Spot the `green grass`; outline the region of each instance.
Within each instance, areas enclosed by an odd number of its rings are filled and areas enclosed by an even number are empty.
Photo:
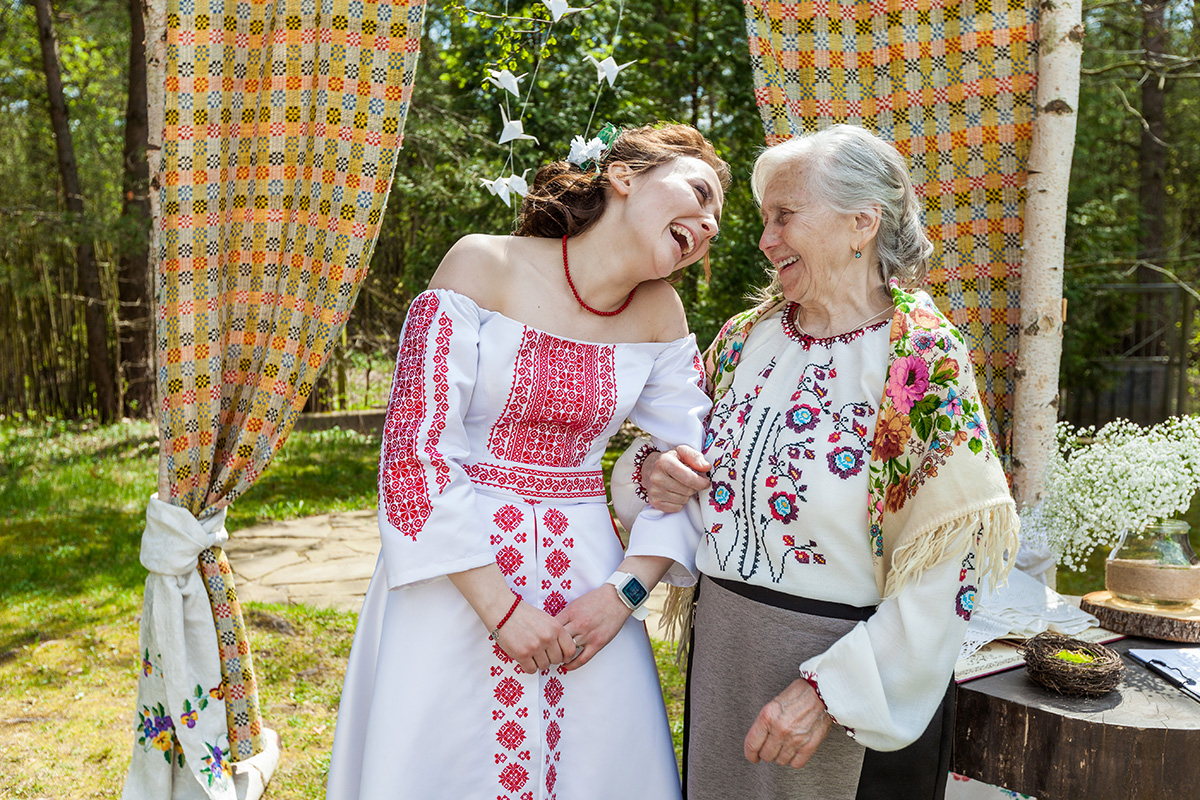
[[[0,798],[72,797],[118,798],[131,751],[137,668],[137,627],[146,572],[137,560],[147,498],[156,489],[157,437],[152,423],[136,422],[105,426],[5,420],[0,421],[0,594],[0,772]],[[246,609],[265,719],[285,736],[285,753],[270,795],[275,799],[321,797],[344,667],[353,634],[355,615],[304,608],[251,606]],[[226,525],[231,531],[261,521],[373,507],[378,440],[336,430],[294,435],[257,484],[233,505]]]

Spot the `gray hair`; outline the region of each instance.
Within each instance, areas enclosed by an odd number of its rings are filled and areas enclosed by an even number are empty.
[[[904,159],[893,146],[862,128],[850,125],[837,124],[815,133],[791,139],[766,149],[758,157],[753,168],[752,188],[755,199],[761,205],[766,187],[783,170],[795,178],[805,180],[805,187],[835,212],[852,215],[879,209],[880,219],[876,248],[884,281],[896,276],[903,285],[913,285],[923,281],[927,271],[927,260],[934,249],[924,230],[919,206]]]

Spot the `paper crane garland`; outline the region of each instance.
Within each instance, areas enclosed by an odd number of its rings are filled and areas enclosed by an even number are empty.
[[[523,197],[527,194],[528,186],[525,176],[529,169],[525,169],[521,175],[512,174],[507,177],[499,177],[493,180],[481,179],[481,183],[493,195],[498,196],[506,205],[511,208],[510,193]]]
[[[505,109],[501,106],[500,108],[503,124],[502,132],[498,141],[499,144],[504,144],[514,140],[527,139],[538,142],[537,138],[523,132],[523,123],[520,119],[512,120],[508,119]]]
[[[508,69],[498,71],[489,69],[487,80],[502,89],[507,91],[519,99],[520,98],[519,87],[519,81],[525,77],[528,73],[516,76]]]
[[[567,0],[542,0],[543,4],[547,7],[551,15],[553,22],[557,22],[565,15],[578,12],[585,10],[584,8],[569,7]]]
[[[602,61],[598,61],[589,54],[585,57],[597,68],[597,81],[602,83],[606,78],[610,86],[615,86],[615,81],[619,73],[636,62],[632,61],[619,66],[611,55]]]

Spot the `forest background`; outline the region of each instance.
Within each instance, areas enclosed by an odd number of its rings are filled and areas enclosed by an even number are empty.
[[[618,3],[594,3],[548,28],[543,4],[510,2],[506,21],[500,3],[429,3],[413,100],[385,218],[366,282],[310,409],[375,406],[384,400],[404,313],[453,241],[468,232],[507,232],[515,215],[480,183],[505,174],[510,147],[496,144],[503,91],[485,80],[488,68],[535,75],[523,126],[541,142],[518,141],[513,164],[516,172],[564,155],[592,117],[591,135],[605,122],[628,126],[661,119],[692,123],[715,142],[737,177],[727,201],[710,284],[695,269],[677,284],[700,342],[709,342],[723,320],[744,306],[744,296],[765,279],[765,261],[756,249],[760,224],[746,178],[764,137],[754,101],[741,0],[625,0],[615,58],[636,63],[596,96],[596,73],[584,54],[605,55],[618,21]],[[153,386],[148,181],[145,163],[146,120],[140,2],[130,0],[0,0],[0,414],[70,419],[150,416]],[[1135,331],[1137,300],[1113,284],[1175,282],[1196,289],[1200,272],[1200,3],[1178,0],[1084,2],[1085,40],[1077,138],[1068,204],[1065,294],[1070,302],[1060,382],[1065,389],[1101,387],[1118,379],[1107,366]],[[1192,302],[1184,332],[1192,396],[1200,363],[1200,303]],[[62,81],[47,80],[42,47],[51,30],[57,35]],[[56,148],[54,126],[71,131],[73,163]]]

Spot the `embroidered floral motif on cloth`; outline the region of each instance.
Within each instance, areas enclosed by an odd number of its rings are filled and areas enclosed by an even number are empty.
[[[990,428],[1007,457],[1018,333],[1022,219],[1036,75],[1037,3],[1032,0],[827,0],[746,0],[745,7],[756,96],[769,144],[836,123],[859,124],[893,143],[909,162],[914,187],[923,204],[926,228],[935,246],[929,278],[930,292],[954,323],[968,336]]]
[[[892,596],[921,571],[948,558],[962,559],[973,548],[979,573],[999,582],[1007,568],[1002,555],[1016,552],[1018,524],[1006,481],[984,418],[962,336],[925,293],[904,291],[892,280],[891,289],[895,311],[890,327],[885,386],[872,435],[868,507],[870,546],[880,596]],[[714,391],[714,408],[719,408],[732,383],[745,343],[756,323],[778,310],[781,301],[775,299],[727,321],[705,357]]]
[[[405,797],[598,800],[637,794],[655,798],[679,798],[678,774],[652,652],[644,625],[631,619],[587,667],[569,673],[558,667],[528,676],[508,657],[446,575],[495,562],[514,593],[553,616],[586,592],[603,585],[626,554],[667,556],[676,562],[667,579],[683,584],[692,583],[698,531],[687,517],[648,510],[630,527],[629,549],[624,551],[608,514],[600,463],[607,441],[627,417],[655,436],[657,446],[701,445],[703,418],[709,408],[693,337],[666,343],[603,344],[566,340],[490,311],[453,291],[433,290],[416,297],[405,324],[385,430],[380,469],[381,558],[364,601],[342,693],[328,786],[329,800]]]
[[[963,339],[926,294],[904,292],[892,283],[893,317],[882,325],[826,340],[800,336],[790,327],[787,303],[775,299],[729,321],[706,356],[715,393],[704,453],[713,465],[713,487],[698,498],[704,536],[697,557],[697,568],[706,575],[819,601],[877,607],[874,614],[797,667],[820,687],[821,698],[846,732],[866,747],[890,751],[910,744],[924,729],[944,693],[973,607],[977,570],[997,578],[1004,573],[1003,553],[1016,551],[1017,520],[1001,467],[987,432]]]
[[[158,496],[207,522],[254,483],[290,431],[349,313],[370,258],[392,178],[415,73],[424,9],[424,0],[239,3],[229,0],[170,0],[166,5],[162,147],[154,181],[160,187],[156,223],[159,310],[158,347],[161,448]],[[165,683],[144,674],[139,682],[139,710],[161,706],[183,746],[181,753],[205,794],[216,797],[224,763],[248,758],[263,748],[254,669],[229,564],[218,546],[199,550],[199,574],[211,605],[208,634],[212,647],[188,655],[220,665],[222,690],[201,707],[193,696],[195,684],[167,674]],[[125,795],[132,797],[180,797],[162,758],[135,748]],[[164,655],[183,644],[158,637],[148,649]],[[205,730],[207,737],[192,746],[180,725],[186,714],[188,731]],[[160,789],[138,794],[139,774]],[[143,613],[143,633],[149,620],[166,612]]]

